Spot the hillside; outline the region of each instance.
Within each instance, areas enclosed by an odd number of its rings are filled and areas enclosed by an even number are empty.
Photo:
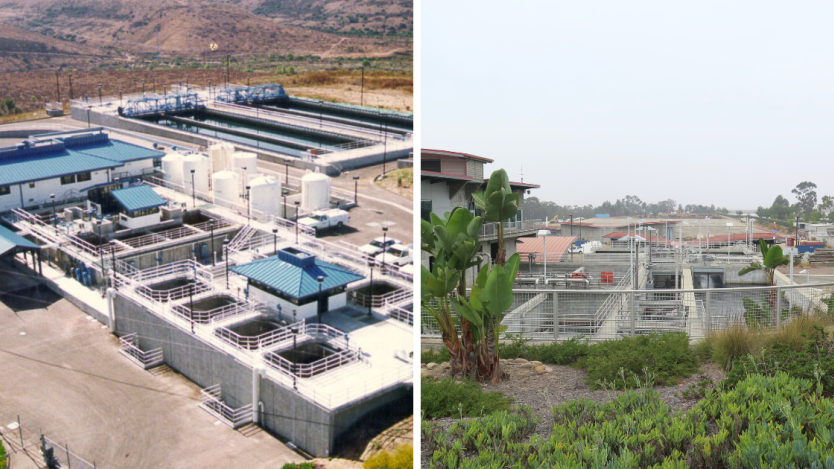
[[[128,0],[0,0],[0,22],[54,39],[76,42],[127,58],[132,55],[161,53],[166,55],[199,56],[209,53],[209,43],[220,45],[216,55],[266,53],[305,55],[328,57],[383,57],[410,51],[410,42],[401,36],[376,34],[350,34],[348,12],[355,11],[354,15],[365,15],[354,24],[372,31],[382,31],[392,25],[394,32],[411,28],[411,8],[356,0],[336,1],[283,1],[280,6],[273,0],[264,1],[214,2],[206,0],[162,0],[150,2]]]
[[[67,67],[84,67],[109,57],[95,48],[79,43],[47,36],[4,25],[0,30],[0,72],[31,68],[37,69]]]

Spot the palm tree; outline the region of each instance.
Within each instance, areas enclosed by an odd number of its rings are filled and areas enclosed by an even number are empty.
[[[763,258],[763,262],[754,262],[739,271],[737,275],[741,276],[754,271],[761,270],[765,271],[770,286],[775,286],[774,275],[778,267],[791,264],[788,256],[784,256],[780,246],[775,246],[768,248],[764,239],[760,239],[760,245]]]

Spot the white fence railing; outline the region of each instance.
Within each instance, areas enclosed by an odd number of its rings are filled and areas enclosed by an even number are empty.
[[[201,407],[222,422],[235,429],[239,428],[253,421],[253,408],[251,403],[235,409],[231,408],[221,400],[221,387],[218,383],[216,385],[200,390]]]
[[[162,364],[163,362],[163,353],[161,347],[147,351],[142,351],[138,346],[138,337],[136,333],[123,335],[119,340],[120,344],[120,352],[132,361],[146,370]]]

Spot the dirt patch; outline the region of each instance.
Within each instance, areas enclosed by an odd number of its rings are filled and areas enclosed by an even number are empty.
[[[388,171],[385,178],[378,178],[374,181],[378,186],[408,199],[413,199],[413,168],[404,168],[399,170]],[[396,164],[395,162],[391,162],[392,166]]]

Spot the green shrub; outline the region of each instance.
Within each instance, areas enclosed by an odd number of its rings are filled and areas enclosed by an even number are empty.
[[[760,353],[763,346],[763,336],[758,331],[749,329],[743,325],[734,325],[727,329],[716,333],[704,341],[710,343],[712,360],[726,371],[730,371],[736,361],[752,353]]]
[[[315,469],[315,465],[312,463],[308,462],[304,462],[304,463],[297,464],[293,463],[285,463],[282,467],[282,469]]]
[[[734,386],[748,375],[757,374],[772,376],[779,372],[784,372],[791,377],[807,379],[817,384],[820,388],[818,392],[834,395],[834,338],[827,337],[823,327],[816,326],[810,334],[804,334],[806,339],[800,347],[796,346],[795,342],[781,343],[774,344],[771,350],[765,350],[759,355],[750,355],[738,361],[729,374],[726,381],[729,386]]]
[[[374,455],[367,459],[363,464],[363,469],[410,469],[414,466],[413,455],[413,447],[410,445],[401,445],[395,449],[393,453],[385,452],[381,452]]]
[[[612,383],[614,388],[621,389],[643,385],[632,380],[633,375],[660,385],[671,384],[680,378],[687,377],[698,370],[694,353],[690,347],[688,335],[682,332],[672,332],[663,334],[650,334],[597,343],[589,347],[587,356],[578,360],[577,365],[586,371],[586,381],[592,389],[598,389],[605,383]]]
[[[504,397],[502,393],[497,391],[485,393],[477,383],[469,379],[459,382],[451,378],[435,381],[429,378],[421,378],[421,411],[426,419],[448,417],[455,417],[460,418],[487,415],[497,411],[509,409],[512,399]]]
[[[444,347],[440,347],[436,352],[434,347],[430,347],[430,348],[421,352],[421,363],[440,363],[447,362],[451,360],[451,355],[448,350]]]
[[[511,467],[515,468],[560,467],[628,468],[643,467],[681,468],[734,467],[811,467],[823,469],[834,468],[834,401],[814,395],[812,381],[791,378],[783,372],[771,377],[750,375],[731,390],[722,389],[706,391],[706,398],[684,415],[679,411],[672,412],[655,390],[627,391],[615,400],[602,404],[587,400],[574,401],[552,409],[554,423],[551,435],[531,435],[537,423],[529,408],[521,408],[511,413],[499,412],[488,417],[457,421],[445,431],[433,422],[422,422],[422,435],[432,453],[431,466],[437,468]]]
[[[520,336],[509,336],[511,340],[511,344],[504,344],[501,348],[501,357],[509,359],[522,358],[533,361],[540,361],[544,363],[560,365],[571,365],[587,355],[591,346],[586,339],[576,337],[559,343],[558,342],[529,345],[530,339],[525,339]]]

